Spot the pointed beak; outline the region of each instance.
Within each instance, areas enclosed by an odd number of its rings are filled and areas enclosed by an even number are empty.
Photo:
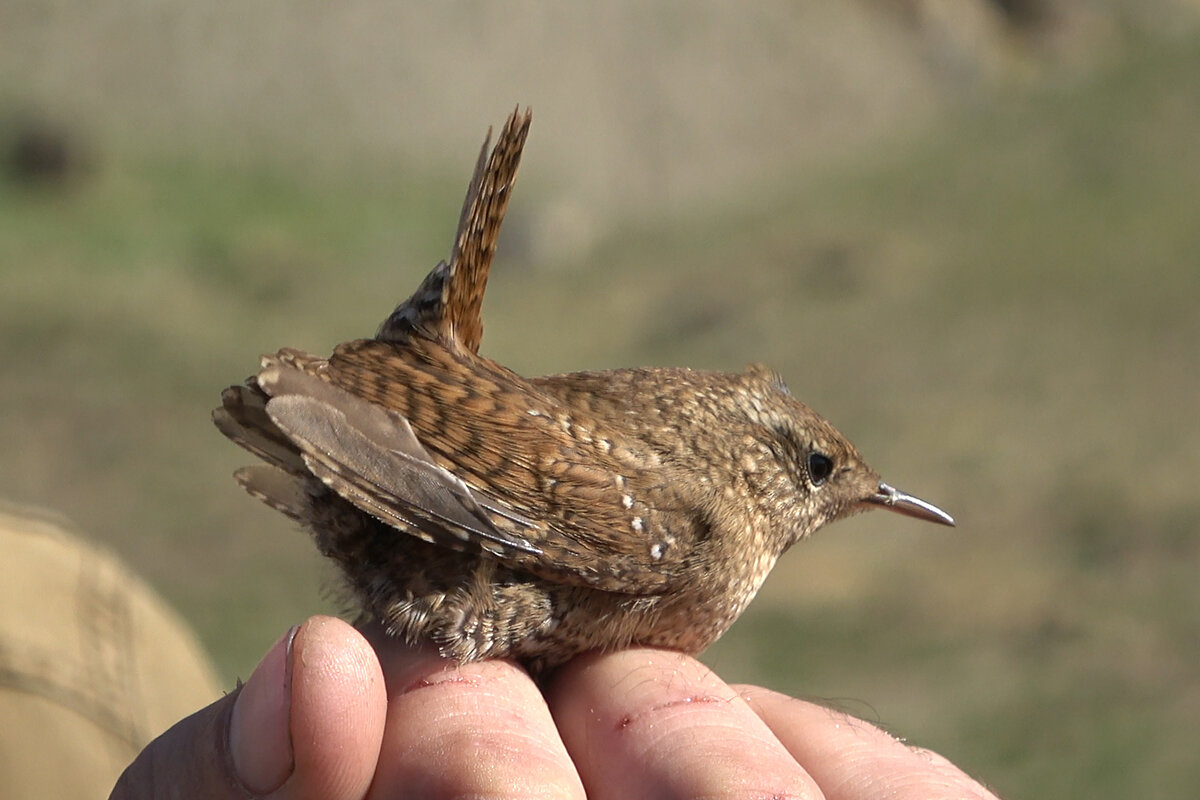
[[[877,493],[866,499],[866,503],[882,507],[895,512],[922,520],[955,527],[955,520],[948,514],[930,503],[898,490],[888,484],[881,482]]]

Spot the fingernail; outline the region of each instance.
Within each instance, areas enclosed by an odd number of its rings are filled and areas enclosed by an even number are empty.
[[[229,734],[231,756],[237,776],[245,788],[255,794],[268,794],[281,786],[292,773],[294,766],[290,727],[290,697],[294,642],[300,626],[293,626],[269,650],[240,691],[231,715]]]

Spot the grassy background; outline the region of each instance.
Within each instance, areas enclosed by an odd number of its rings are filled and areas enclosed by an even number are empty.
[[[485,352],[524,373],[648,363],[735,369],[759,359],[781,370],[798,396],[832,418],[891,482],[948,508],[960,521],[953,533],[876,513],[838,524],[785,558],[748,614],[705,658],[725,677],[831,701],[946,755],[1009,796],[1190,797],[1200,780],[1195,720],[1200,712],[1200,504],[1194,482],[1200,470],[1200,185],[1200,40],[1184,37],[1169,45],[1149,42],[1083,80],[994,96],[818,168],[787,169],[717,206],[615,227],[577,258],[533,259],[535,225],[520,209],[548,188],[535,172],[521,185],[488,296]],[[133,564],[194,623],[225,676],[245,675],[278,631],[307,614],[329,608],[320,591],[327,575],[304,535],[238,490],[228,474],[247,460],[207,422],[222,387],[250,373],[258,353],[288,345],[324,352],[340,341],[367,334],[446,251],[474,152],[466,150],[453,171],[420,166],[290,170],[269,159],[122,154],[95,162],[63,184],[0,183],[0,478],[10,499],[59,508]],[[537,123],[525,160],[538,162]]]

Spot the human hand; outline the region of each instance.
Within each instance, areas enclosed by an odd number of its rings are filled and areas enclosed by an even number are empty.
[[[183,720],[149,745],[128,768],[113,791],[112,798],[223,797],[322,798],[479,796],[584,798],[614,798],[715,796],[835,798],[995,797],[939,755],[908,747],[874,726],[840,713],[756,687],[727,685],[694,658],[668,651],[641,649],[581,657],[559,669],[543,693],[524,671],[508,661],[486,661],[457,666],[428,651],[411,649],[373,629],[363,634],[337,619],[316,616],[278,641],[242,688]]]

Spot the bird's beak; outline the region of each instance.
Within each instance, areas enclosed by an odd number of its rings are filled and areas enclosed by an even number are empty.
[[[881,482],[877,493],[866,499],[866,503],[888,509],[895,512],[922,520],[933,522],[950,526],[955,526],[955,520],[948,514],[930,503],[898,490],[888,484]]]

